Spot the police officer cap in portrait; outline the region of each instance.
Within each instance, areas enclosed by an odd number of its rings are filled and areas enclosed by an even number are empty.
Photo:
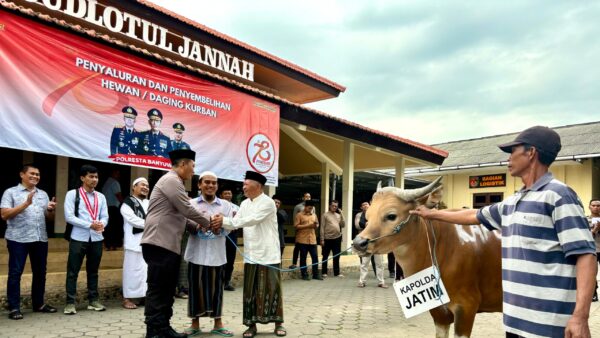
[[[264,186],[267,181],[267,178],[261,174],[253,171],[246,171],[245,178],[246,179],[252,180],[257,182]]]
[[[125,106],[124,108],[123,106],[122,112],[124,115],[124,117],[131,118],[136,118],[138,114],[136,110],[133,107],[129,106]]]
[[[152,120],[161,120],[163,119],[163,115],[162,114],[158,109],[154,108],[153,108],[149,110],[147,114],[149,119]]]
[[[512,147],[520,145],[530,145],[536,148],[540,155],[551,162],[553,162],[561,149],[561,139],[557,132],[545,126],[534,126],[523,131],[516,137],[514,141],[499,145],[498,147],[503,151],[507,153],[512,153]]]
[[[173,128],[175,132],[181,132],[185,131],[185,127],[180,123],[178,122],[174,124],[173,123]]]

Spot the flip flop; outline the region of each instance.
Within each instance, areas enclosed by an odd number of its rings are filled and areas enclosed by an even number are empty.
[[[254,328],[248,328],[245,332],[244,330],[243,337],[246,338],[252,338],[257,334],[257,330],[255,326]]]
[[[230,337],[234,336],[234,332],[224,327],[222,327],[220,328],[211,330],[210,333],[219,335],[223,337]]]
[[[201,329],[200,328],[196,328],[190,327],[184,330],[184,333],[189,337],[193,337],[198,335],[202,333]]]
[[[279,325],[275,327],[274,334],[279,337],[283,337],[287,335],[287,331],[286,330],[283,326]]]

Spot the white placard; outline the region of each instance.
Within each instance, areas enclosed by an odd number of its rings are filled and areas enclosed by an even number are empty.
[[[436,307],[449,303],[450,300],[437,269],[432,266],[393,284],[393,286],[406,318],[410,318]]]

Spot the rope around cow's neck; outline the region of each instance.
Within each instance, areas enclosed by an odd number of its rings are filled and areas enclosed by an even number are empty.
[[[434,271],[434,275],[436,279],[436,289],[440,290],[441,273],[437,259],[436,250],[437,241],[433,225],[430,220],[425,220],[426,224],[426,233],[429,251],[432,264],[435,268]],[[432,250],[430,241],[428,233],[427,224],[431,228],[433,240],[433,250]],[[441,296],[443,295],[439,291],[437,299],[442,303]]]

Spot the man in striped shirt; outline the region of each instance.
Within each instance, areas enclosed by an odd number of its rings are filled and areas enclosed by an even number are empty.
[[[512,142],[498,146],[505,152],[509,153],[508,168],[511,175],[522,179],[524,186],[512,196],[501,202],[477,210],[469,209],[456,211],[434,210],[419,207],[414,213],[426,218],[461,224],[482,224],[491,230],[502,230],[502,263],[504,324],[507,337],[590,337],[588,319],[597,270],[594,242],[584,212],[583,205],[575,192],[563,183],[555,179],[548,170],[561,148],[560,137],[555,131],[545,127],[536,126],[525,130]]]

